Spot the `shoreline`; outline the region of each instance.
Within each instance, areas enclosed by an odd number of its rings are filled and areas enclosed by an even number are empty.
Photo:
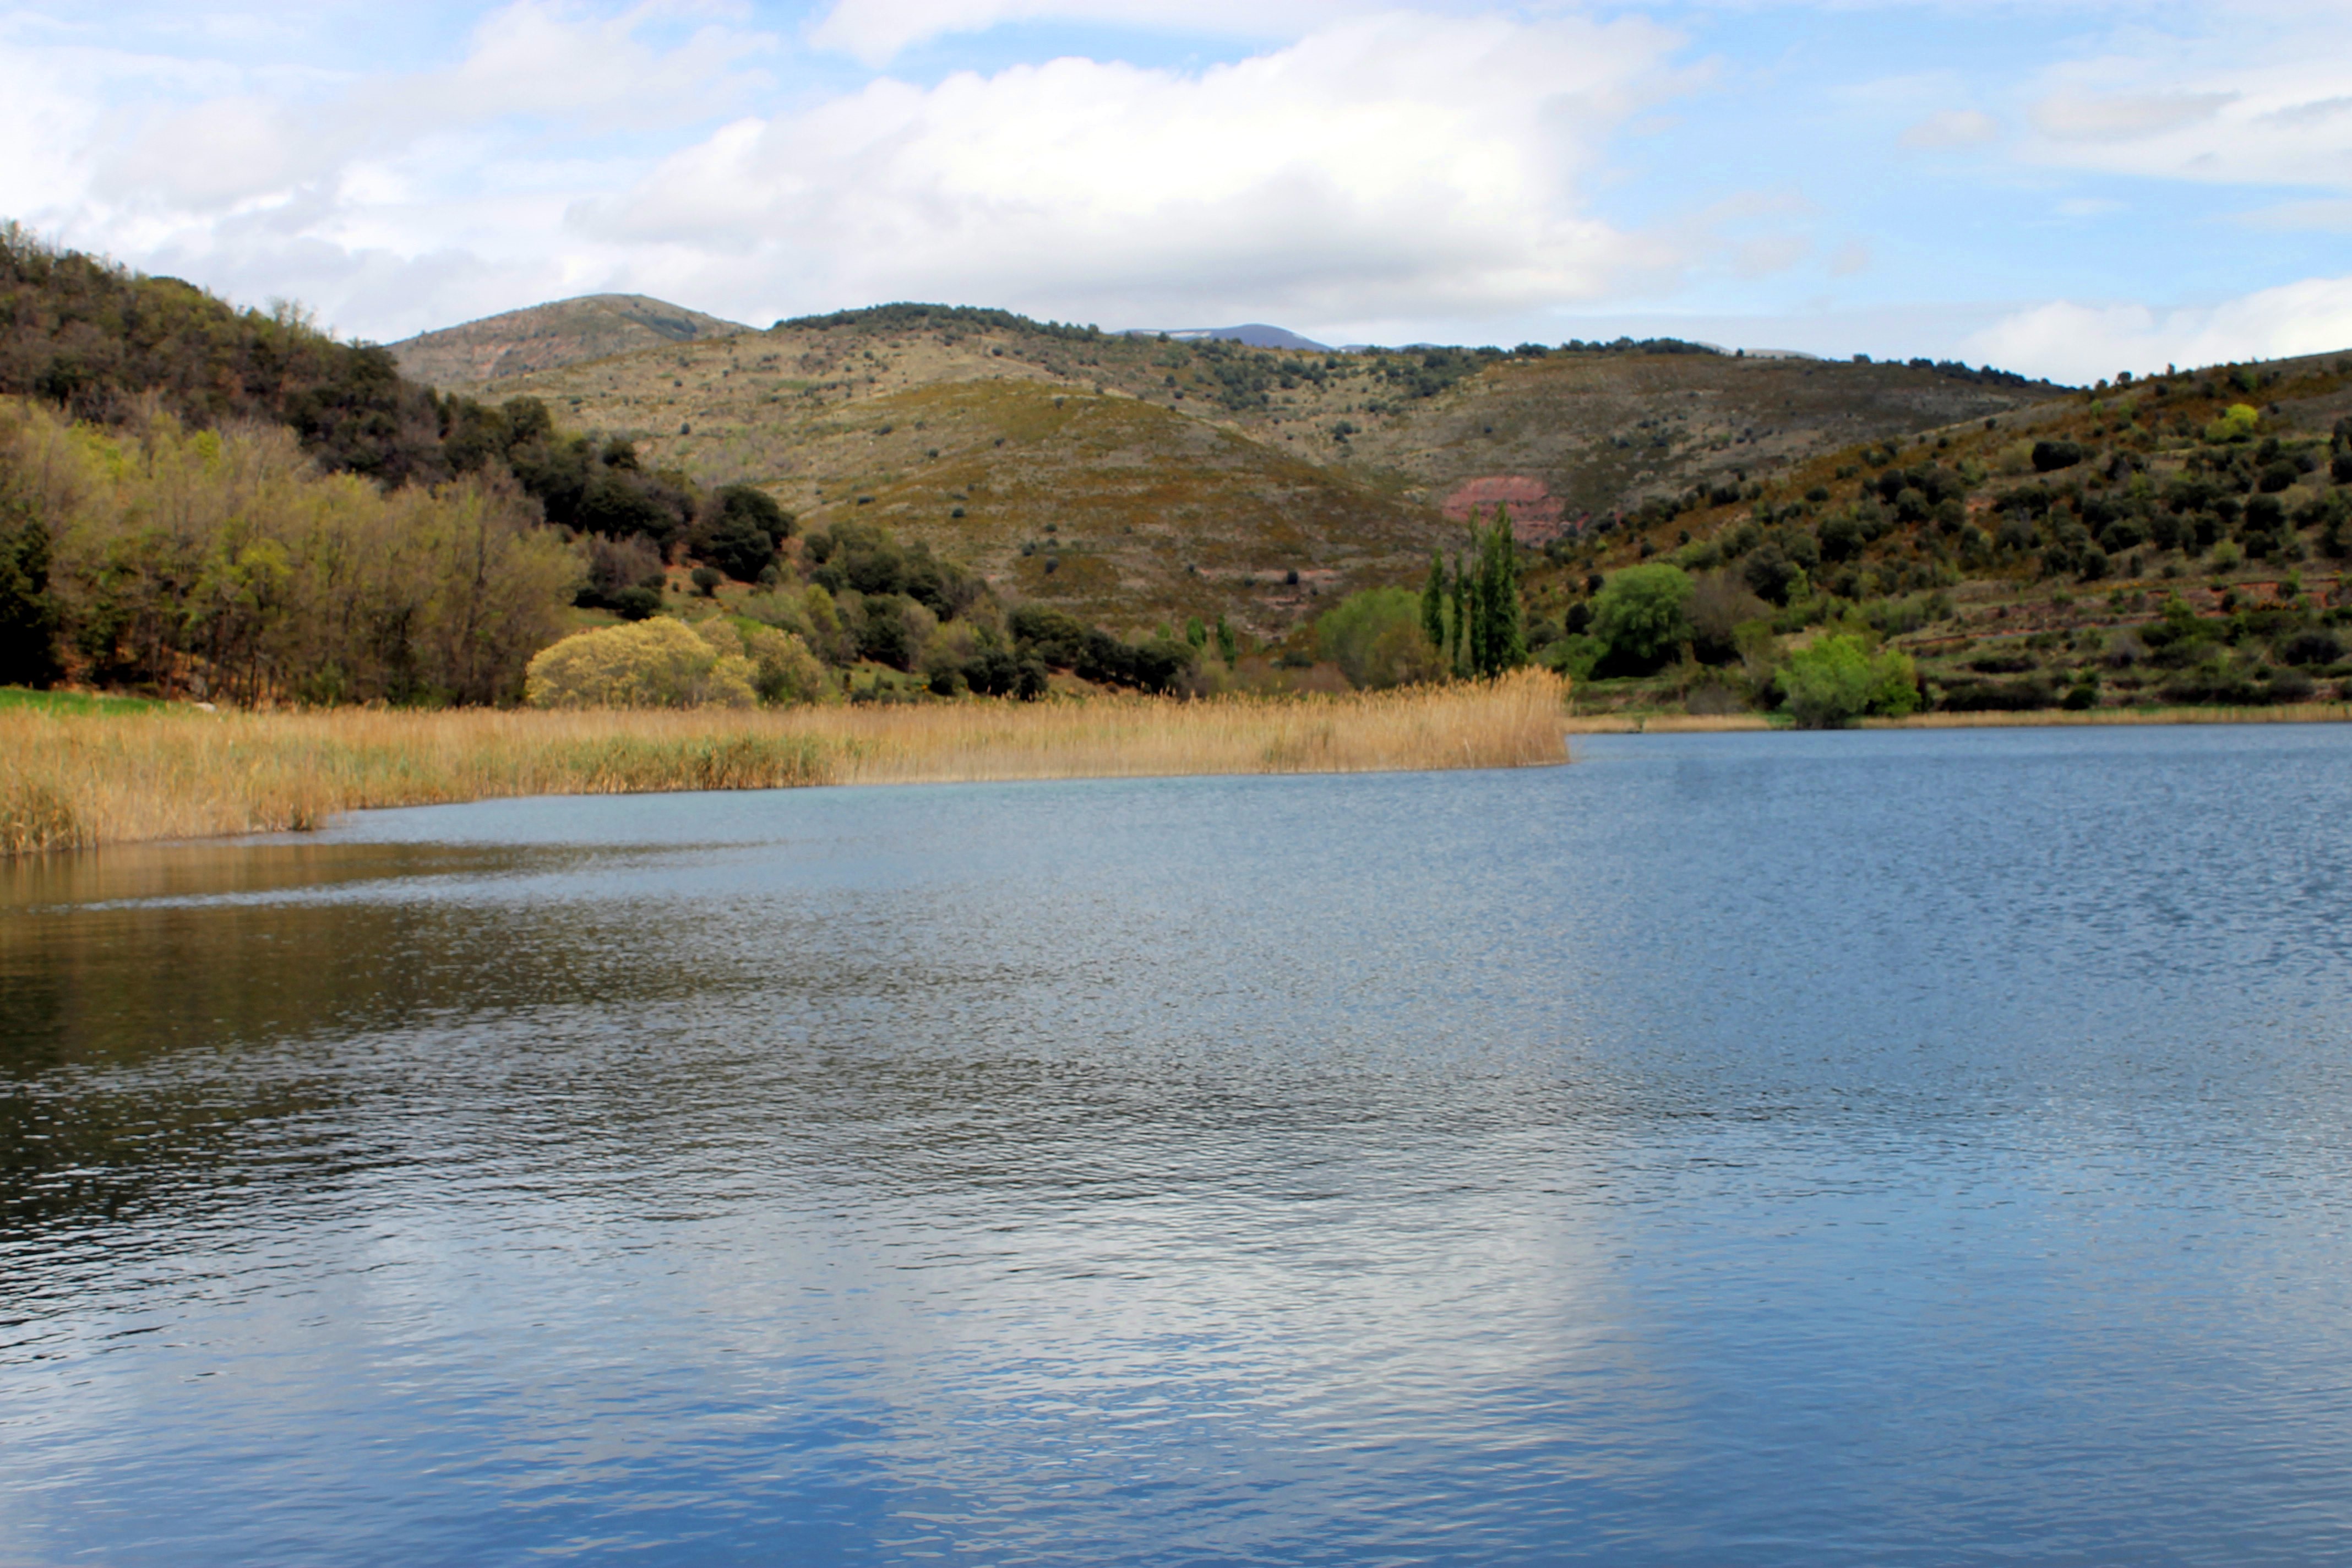
[[[2072,710],[2060,709],[1971,712],[1927,712],[1897,718],[1864,718],[1851,728],[1865,730],[1904,730],[2352,722],[2352,703],[2307,703],[2245,708],[2179,707]],[[1795,727],[1759,714],[1696,715],[1659,713],[1644,714],[1567,716],[1562,721],[1568,734],[1681,733],[1794,731]]]
[[[114,713],[0,711],[0,857],[311,829],[345,812],[541,795],[646,794],[866,784],[1008,782],[1031,779],[1421,771],[1566,764],[1563,681],[1545,672],[1525,671],[1493,682],[1329,697],[1175,699],[1097,697],[1079,701],[683,710],[329,710],[291,713],[164,711]]]

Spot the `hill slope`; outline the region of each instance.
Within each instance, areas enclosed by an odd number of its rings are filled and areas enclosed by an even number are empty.
[[[1455,350],[1340,354],[1109,334],[988,310],[892,305],[793,321],[716,341],[682,342],[487,384],[485,396],[538,395],[563,424],[635,440],[649,463],[678,468],[704,483],[753,482],[820,521],[854,489],[889,507],[877,486],[932,483],[918,477],[936,440],[919,439],[920,395],[955,386],[1004,388],[1004,410],[1031,406],[1010,390],[1025,386],[1085,403],[1120,402],[1160,416],[1118,466],[1066,448],[1015,444],[1003,460],[1043,463],[1016,518],[1009,501],[959,502],[1034,544],[1053,524],[1063,537],[1124,540],[1138,523],[1134,496],[1157,485],[1170,497],[1201,491],[1212,472],[1226,566],[1202,558],[1181,586],[1136,557],[1118,568],[1125,589],[1157,584],[1134,607],[1139,616],[1202,598],[1255,625],[1292,605],[1267,599],[1244,580],[1267,570],[1332,571],[1351,584],[1384,559],[1404,578],[1417,570],[1403,546],[1456,542],[1470,506],[1507,502],[1531,542],[1653,498],[1744,481],[1768,467],[1851,444],[2009,412],[2057,391],[2044,384],[1961,376],[1927,367],[1736,358],[1707,353],[1600,347],[1535,357]],[[1311,479],[1315,548],[1281,530]],[[1020,587],[1028,570],[992,545],[991,576]],[[970,423],[998,404],[977,394],[940,405]],[[946,530],[908,498],[905,520],[918,532]],[[1366,531],[1359,546],[1346,543],[1345,510]],[[1189,519],[1205,515],[1203,500],[1170,504]],[[1195,468],[1207,451],[1236,456]]]
[[[325,465],[388,481],[446,477],[439,412],[429,391],[403,380],[391,356],[381,349],[338,342],[310,326],[298,312],[242,310],[178,279],[147,277],[99,258],[47,246],[13,223],[0,224],[0,394],[37,397],[58,405],[79,419],[119,425],[155,407],[200,427],[241,419],[287,424],[297,431],[305,449]]]
[[[1831,627],[1885,637],[1916,658],[1923,700],[1950,712],[2211,704],[2242,707],[2352,699],[2352,354],[2203,370],[2067,395],[2014,413],[1912,438],[1857,446],[1778,468],[1727,505],[1707,504],[1586,538],[1530,574],[1528,595],[1541,632],[1581,629],[1595,583],[1641,561],[1673,561],[1700,578],[1698,658],[1613,692],[1609,679],[1586,687],[1583,702],[1769,704],[1775,650],[1769,639],[1732,637],[1732,621],[1753,616],[1792,647]]]
[[[653,347],[724,337],[750,330],[740,324],[641,295],[602,294],[539,305],[412,337],[389,346],[404,374],[441,388],[460,387]]]

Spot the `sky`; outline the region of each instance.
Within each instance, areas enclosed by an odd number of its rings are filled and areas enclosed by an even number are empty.
[[[242,305],[293,300],[337,333],[379,342],[581,292],[638,291],[750,323],[903,299],[990,306],[1118,329],[1275,322],[1324,342],[1502,343],[1672,334],[1741,347],[1961,359],[2078,382],[2135,371],[2352,347],[2352,2],[2262,0],[2190,5],[2117,0],[1759,0],[1611,6],[1333,0],[523,0],[262,1],[0,4],[0,215],[59,243],[199,283]]]

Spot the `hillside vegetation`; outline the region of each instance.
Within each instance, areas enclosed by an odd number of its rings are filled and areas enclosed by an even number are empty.
[[[534,306],[422,334],[391,344],[388,349],[404,375],[425,384],[448,389],[661,345],[730,335],[748,330],[742,325],[641,295],[603,294]]]
[[[1862,717],[2191,705],[2279,708],[2343,696],[2352,609],[2341,579],[2352,493],[2352,358],[2234,366],[2076,392],[1959,365],[1741,358],[1673,341],[1339,353],[1116,334],[986,310],[895,305],[740,330],[630,297],[597,297],[468,325],[443,342],[482,365],[589,351],[607,326],[664,341],[441,394],[402,377],[385,350],[333,342],[288,310],[263,315],[5,231],[0,367],[18,400],[0,404],[0,678],[248,702],[788,701],[1020,696],[1112,686],[1195,694],[1391,687],[1543,664],[1577,679],[1583,706],[1843,723]]]
[[[895,507],[898,524],[942,551],[971,549],[994,583],[1025,593],[1053,589],[1096,614],[1222,613],[1270,637],[1319,609],[1329,593],[1405,565],[1398,551],[1455,536],[1473,508],[1509,500],[1524,539],[1538,540],[1692,487],[1746,483],[1752,472],[1851,443],[2018,409],[2056,389],[1963,367],[1738,358],[1670,342],[1496,351],[1440,349],[1344,354],[1130,337],[980,309],[894,305],[777,323],[771,331],[626,355],[482,384],[480,395],[540,397],[567,424],[630,439],[647,458],[712,484],[755,483],[816,524],[862,505]],[[1126,404],[1127,447],[1046,439],[1021,387],[1044,390],[1076,409]],[[1052,536],[1090,542],[1075,576],[1046,584],[1036,562]],[[972,499],[971,482],[1020,468],[1019,519]],[[1268,573],[1303,592],[1269,594]]]
[[[1886,697],[1845,703],[1830,720],[1921,707],[1957,713],[2194,704],[2259,706],[2347,700],[2352,605],[2343,565],[2352,548],[2352,357],[2323,356],[2126,381],[1906,441],[1866,444],[1776,469],[1733,494],[1693,492],[1548,554],[1528,583],[1536,655],[1559,668],[1598,678],[1584,699],[1717,710],[1788,705],[1808,679],[1885,682]],[[1634,601],[1666,634],[1635,637]]]

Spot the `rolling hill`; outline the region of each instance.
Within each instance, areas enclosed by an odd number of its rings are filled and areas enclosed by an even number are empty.
[[[724,337],[750,330],[740,324],[640,295],[602,294],[530,307],[415,336],[389,346],[404,375],[429,385],[448,389],[664,345]]]
[[[1853,444],[2016,411],[2058,388],[1926,366],[1739,358],[1679,345],[1601,345],[1540,355],[1454,350],[1337,353],[1115,334],[974,309],[889,305],[487,380],[468,389],[484,397],[540,396],[564,425],[635,440],[649,464],[677,468],[704,484],[754,482],[815,525],[856,511],[970,556],[1003,586],[1064,594],[1103,615],[1223,610],[1265,632],[1336,588],[1412,573],[1431,547],[1456,542],[1470,508],[1508,503],[1522,536],[1535,542],[1656,498],[1749,480],[1751,473]],[[1125,445],[1045,438],[1035,415],[1042,396],[1064,426],[1125,430]],[[1087,542],[1055,551],[1056,584],[1033,583],[1049,540]],[[1268,592],[1265,576],[1296,570],[1302,593]]]

